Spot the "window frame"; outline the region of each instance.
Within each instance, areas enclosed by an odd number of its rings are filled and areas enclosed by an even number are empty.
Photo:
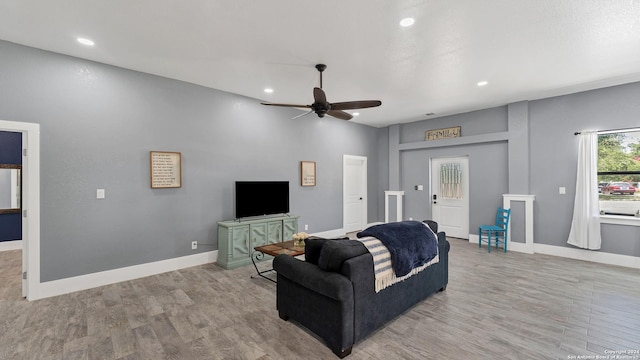
[[[613,213],[615,212],[607,213],[600,209],[600,217],[601,223],[612,224],[635,226],[640,226],[640,218],[638,214],[631,213],[629,214]],[[640,171],[632,170],[628,171],[597,171],[597,176],[604,175],[640,175]],[[613,130],[598,132],[598,138],[599,140],[601,135],[619,134],[621,133],[636,132],[640,134],[640,128],[634,128],[628,129]],[[636,186],[638,183],[633,184],[632,181],[631,185],[636,187],[638,193],[640,191],[640,187]],[[600,197],[602,193],[598,192],[599,204],[599,208],[601,205]],[[597,183],[600,183],[599,178]],[[600,159],[598,154],[598,160]],[[621,182],[623,180],[617,180]],[[638,201],[639,205],[640,201]]]

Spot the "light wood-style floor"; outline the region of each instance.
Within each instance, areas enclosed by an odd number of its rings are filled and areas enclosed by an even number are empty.
[[[214,264],[200,266],[33,302],[19,299],[20,251],[0,253],[2,272],[16,273],[17,280],[0,279],[0,359],[332,359],[337,358],[318,339],[295,324],[279,320],[275,306],[275,284],[262,279],[252,279],[252,266],[226,271]],[[573,356],[606,356],[611,351],[629,355],[628,359],[639,359],[640,339],[640,271],[548,256],[495,251],[490,254],[465,240],[451,239],[449,286],[446,291],[433,295],[354,347],[350,359],[567,359]]]

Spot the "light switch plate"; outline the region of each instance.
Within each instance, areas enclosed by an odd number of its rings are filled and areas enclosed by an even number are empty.
[[[97,189],[96,196],[97,199],[104,199],[105,197],[105,189]]]
[[[566,194],[566,188],[564,187],[559,187],[559,194],[563,194],[562,195]]]

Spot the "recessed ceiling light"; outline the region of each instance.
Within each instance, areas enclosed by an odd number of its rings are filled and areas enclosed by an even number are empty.
[[[272,93],[275,91],[271,88],[265,88],[264,91],[266,93]]]
[[[359,113],[357,112],[352,113],[353,116],[359,116]]]
[[[409,18],[405,18],[400,21],[400,25],[403,27],[408,27],[413,25],[415,21],[414,18],[413,18],[407,17]]]
[[[486,81],[481,81],[477,83],[477,86],[481,87],[484,86],[488,85],[488,82]]]
[[[90,39],[78,37],[77,40],[80,43],[87,46],[94,46],[94,41],[90,40]]]

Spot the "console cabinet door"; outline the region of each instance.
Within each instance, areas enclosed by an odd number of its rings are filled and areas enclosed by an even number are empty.
[[[249,241],[250,237],[250,228],[249,224],[244,226],[236,226],[229,229],[230,233],[230,240],[231,245],[229,248],[229,263],[233,263],[235,261],[241,261],[247,259],[250,255],[252,248]]]
[[[277,221],[273,221],[268,223],[268,243],[275,243],[283,241],[283,221],[279,220]]]
[[[288,219],[284,219],[283,222],[283,241],[287,241],[292,239],[292,235],[298,232],[298,222],[297,218],[292,218]]]
[[[268,231],[267,233],[268,226],[267,228],[267,223],[260,223],[258,224],[251,224],[251,242],[250,253],[253,252],[253,248],[257,246],[267,245]]]

